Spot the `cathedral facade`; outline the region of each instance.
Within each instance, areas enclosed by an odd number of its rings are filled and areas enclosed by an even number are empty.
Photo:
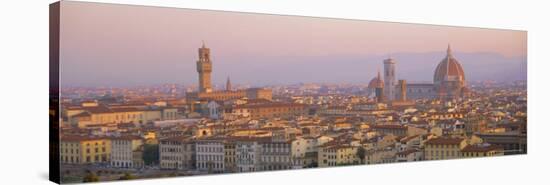
[[[468,96],[470,92],[466,85],[466,80],[463,68],[457,59],[453,55],[449,44],[445,58],[442,59],[437,66],[434,72],[433,83],[415,83],[407,84],[405,80],[400,80],[398,84],[395,83],[395,68],[396,62],[391,58],[384,61],[384,80],[380,79],[380,74],[370,81],[368,88],[369,94],[374,94],[370,92],[375,92],[376,88],[383,89],[383,98],[376,98],[380,101],[382,100],[390,102],[394,100],[398,100],[402,101],[407,99],[434,99],[449,100],[461,97]]]
[[[437,98],[444,100],[450,100],[456,98],[467,96],[469,94],[469,90],[466,86],[466,80],[463,68],[459,61],[453,56],[452,51],[449,44],[445,58],[442,59],[437,66],[434,72],[433,80],[433,84],[424,83],[422,84],[408,84],[407,90],[409,97],[417,99],[424,98],[430,99]]]

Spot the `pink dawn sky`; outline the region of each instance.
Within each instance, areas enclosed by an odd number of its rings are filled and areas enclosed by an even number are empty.
[[[213,78],[215,83],[220,83],[228,76],[244,83],[256,83],[250,78],[263,79],[252,71],[246,71],[250,63],[252,68],[271,67],[279,69],[283,63],[289,68],[289,73],[305,73],[305,71],[315,71],[316,60],[322,57],[325,62],[338,62],[365,59],[365,64],[381,66],[381,61],[371,61],[366,58],[377,56],[386,56],[398,53],[444,52],[449,42],[456,53],[492,53],[507,58],[521,58],[526,63],[527,41],[527,32],[521,31],[455,27],[319,18],[211,11],[153,7],[104,4],[64,1],[61,8],[61,85],[133,85],[167,83],[196,83],[196,76],[195,62],[197,58],[197,50],[203,39],[212,51],[214,66]],[[368,81],[376,71],[375,67],[369,67],[364,73],[349,77],[365,77],[358,82]],[[281,73],[265,74],[265,81],[276,83],[288,83],[290,79],[273,80]],[[293,59],[300,59],[299,64],[307,63],[312,67],[299,70],[291,67]],[[333,82],[324,75],[305,81]],[[418,80],[428,79],[430,75],[418,73]],[[434,66],[444,56],[433,60]],[[398,62],[407,62],[406,58],[401,59],[397,58]],[[341,78],[338,82],[347,80]]]

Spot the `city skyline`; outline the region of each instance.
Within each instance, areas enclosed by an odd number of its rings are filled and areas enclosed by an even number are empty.
[[[426,68],[433,69],[443,55],[446,45],[450,42],[466,68],[475,70],[481,65],[495,66],[496,74],[480,75],[477,71],[467,80],[526,80],[526,64],[526,32],[503,30],[392,23],[383,22],[284,16],[259,14],[252,19],[239,13],[181,9],[168,9],[152,7],[106,5],[69,2],[64,8],[62,32],[65,33],[61,41],[61,59],[64,63],[61,67],[62,85],[77,86],[125,86],[170,83],[192,84],[197,80],[194,74],[194,63],[197,58],[195,51],[203,39],[212,50],[213,63],[217,66],[213,80],[214,84],[222,84],[229,75],[235,84],[261,85],[302,83],[366,83],[375,75],[381,61],[391,55],[397,62],[397,71],[405,78],[415,81],[429,81],[432,72],[413,68],[418,63],[434,65]],[[334,75],[326,76],[326,71],[340,64],[354,64],[354,68],[335,68],[350,72],[345,73],[334,71]],[[271,26],[276,26],[280,32],[270,31],[273,27],[255,26],[262,22],[269,22]],[[497,73],[508,74],[515,69],[518,74],[508,79]],[[280,76],[278,70],[284,70],[288,75]],[[136,17],[136,12],[144,12],[144,16]],[[305,73],[309,74],[297,80],[298,76]],[[109,27],[109,32],[97,30]],[[296,65],[288,69],[288,64]],[[246,24],[254,27],[242,27]],[[96,16],[99,11],[102,16]],[[401,34],[405,30],[408,34]],[[285,39],[272,39],[281,37]]]
[[[52,43],[50,67],[50,72],[50,161],[57,161],[51,166],[57,173],[52,180],[61,183],[91,182],[284,170],[486,157],[527,154],[527,103],[526,32],[517,31],[318,18],[102,4],[63,1],[52,5],[51,24],[52,40],[59,39],[59,47]]]

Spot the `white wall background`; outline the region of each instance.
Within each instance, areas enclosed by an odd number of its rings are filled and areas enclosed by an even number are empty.
[[[452,1],[430,0],[389,0],[385,1],[347,0],[317,1],[295,0],[228,0],[224,1],[208,0],[89,0],[91,1],[221,10],[358,19],[449,25],[528,30],[529,50],[528,58],[529,96],[529,120],[528,155],[492,158],[425,162],[335,168],[231,175],[223,175],[120,182],[122,184],[271,184],[379,184],[383,183],[396,184],[518,184],[529,182],[549,183],[544,175],[548,174],[549,141],[547,133],[550,128],[546,118],[549,92],[548,84],[550,56],[550,37],[548,5],[543,1],[511,1],[487,0],[483,1],[469,0]],[[0,184],[48,184],[48,125],[47,121],[48,93],[48,5],[52,0],[19,0],[17,1],[5,1],[0,7],[0,90],[1,141],[0,164]]]

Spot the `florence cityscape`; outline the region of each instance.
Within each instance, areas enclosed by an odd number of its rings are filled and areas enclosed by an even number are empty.
[[[269,36],[281,38],[266,44],[253,33],[243,33],[242,43],[219,39],[234,39],[221,28],[195,35],[185,43],[185,47],[175,47],[162,41],[150,44],[168,45],[161,49],[145,44],[127,44],[125,48],[145,48],[149,51],[169,50],[175,55],[158,56],[154,52],[143,54],[137,49],[113,49],[113,54],[95,55],[91,60],[106,60],[101,64],[83,69],[72,68],[72,56],[93,55],[80,51],[69,51],[60,63],[68,63],[61,71],[59,134],[59,157],[62,183],[88,182],[231,173],[300,169],[485,157],[527,154],[527,82],[525,48],[510,49],[504,41],[500,44],[486,39],[491,36],[479,36],[478,44],[461,36],[475,37],[476,31],[506,35],[500,30],[482,30],[478,28],[447,28],[460,30],[439,38],[437,30],[432,33],[404,30],[385,40],[394,43],[386,47],[376,38],[364,41],[359,37],[341,38],[348,30],[359,24],[373,24],[403,26],[398,23],[360,22],[340,20],[351,26],[333,32],[338,36],[326,36],[327,44],[308,37],[309,32],[299,33],[285,41],[286,33],[269,32]],[[372,59],[357,54],[358,61],[368,60],[370,68],[354,70],[343,54],[354,55],[377,45],[387,49],[367,54],[383,56]],[[326,70],[313,62],[295,64],[282,60],[293,56],[273,57],[282,52],[299,53],[296,60],[322,57],[333,61]],[[288,18],[269,15],[257,15],[267,17],[275,24],[290,25]],[[400,40],[396,36],[407,35],[426,38],[425,43]],[[244,25],[237,13],[221,12],[227,16],[237,16],[231,22],[237,25]],[[419,60],[413,60],[397,51],[417,53]],[[436,30],[434,25],[404,25],[429,30]],[[163,65],[167,61],[183,62],[187,67]],[[525,32],[507,33],[524,40]],[[205,14],[193,18],[200,22],[214,21],[214,19],[201,19]],[[517,58],[519,62],[503,62],[502,58]],[[148,58],[146,67],[138,62],[142,58]],[[385,34],[387,30],[359,35]],[[483,61],[499,67],[483,67]],[[472,57],[465,54],[473,52],[483,53]],[[107,43],[132,42],[103,40]],[[178,10],[197,14],[197,10]],[[82,47],[96,47],[92,44],[84,43]],[[173,25],[165,25],[164,30],[171,30]],[[83,6],[73,2],[66,6]],[[496,59],[489,53],[500,53]],[[254,64],[246,60],[263,61]],[[423,54],[437,57],[422,58]],[[257,40],[255,47],[248,44]],[[308,21],[314,18],[299,18]],[[508,36],[500,39],[515,39]],[[231,64],[223,60],[234,60]],[[395,53],[389,52],[395,46]]]

